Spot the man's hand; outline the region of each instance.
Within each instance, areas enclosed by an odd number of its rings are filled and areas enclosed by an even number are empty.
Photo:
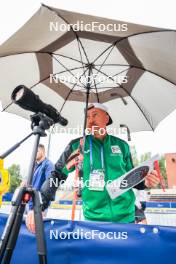
[[[154,171],[149,172],[145,178],[145,185],[147,188],[151,188],[156,187],[159,183],[160,182],[158,174],[156,170],[152,170]]]
[[[35,224],[34,215],[34,211],[32,210],[30,210],[27,215],[26,220],[26,225],[28,229],[31,233],[35,234],[36,230],[35,232]],[[43,212],[42,212],[42,213],[43,218],[45,213]]]
[[[78,149],[73,152],[72,153],[69,157],[66,162],[66,167],[69,171],[72,167],[74,167],[80,162],[83,160],[83,156],[84,155],[80,154],[80,150]]]

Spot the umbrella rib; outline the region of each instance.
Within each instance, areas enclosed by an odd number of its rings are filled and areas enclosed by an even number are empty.
[[[70,90],[66,97],[64,102],[61,107],[59,113],[62,113],[60,112],[64,109],[63,108],[67,101],[70,95],[73,91],[73,90],[76,85],[76,83],[75,83],[72,88],[71,90],[70,88]],[[85,70],[81,76],[80,75],[79,80],[85,73],[88,69],[89,68],[85,69]]]
[[[61,107],[59,113],[61,113],[63,109],[63,108],[67,101],[70,95],[73,91],[73,90],[76,85],[76,83],[75,83],[72,88],[71,88],[64,101],[64,102]]]
[[[157,33],[162,32],[176,32],[175,30],[163,30],[165,29],[156,31],[143,32],[137,33],[124,37],[119,40],[117,40],[103,51],[100,55],[99,54],[97,58],[95,58],[96,59],[92,62],[95,63],[95,60],[96,62],[98,58],[99,60],[99,56],[100,58],[107,50],[111,48],[111,46],[114,46],[118,44],[122,41],[131,37],[140,35],[145,34]]]
[[[52,54],[66,58],[67,58],[74,61],[78,62],[82,64],[86,64],[82,62],[84,61],[82,61],[78,60],[68,56],[57,53],[54,52],[53,54],[53,52],[51,53],[48,52],[48,54]],[[45,53],[46,53],[46,52],[45,51]]]
[[[121,74],[126,71],[127,71],[132,67],[128,67],[128,69],[123,70],[120,72],[112,76],[113,77],[117,76]],[[100,83],[102,83],[100,82],[98,83],[96,84],[98,85]],[[128,64],[128,66],[129,66],[129,65]],[[108,77],[109,79],[109,76]]]
[[[80,39],[76,33],[74,34],[76,34],[76,38],[77,40],[80,44],[84,53],[87,60],[88,64],[90,64],[90,62],[88,58],[87,54],[83,45]]]
[[[102,52],[94,59],[93,64],[105,53],[106,53],[106,51],[110,49],[112,46],[112,50],[114,48],[115,44],[114,43],[112,44],[108,47]]]
[[[80,47],[80,43],[78,39],[77,37],[77,39],[78,49],[80,54],[81,62],[81,63],[83,67],[83,72],[85,69],[85,65],[84,65],[82,56]],[[86,77],[85,73],[84,76]]]
[[[103,51],[100,55],[99,54],[97,58],[94,58],[96,59],[92,62],[95,63],[96,60],[97,62],[97,59],[103,55],[107,50],[111,48],[111,46],[119,45],[118,44],[122,41],[131,37],[140,35],[145,34],[157,33],[162,32],[176,32],[175,30],[166,30],[162,29],[164,30],[152,31],[146,32],[142,32],[134,34],[133,34],[129,36],[124,37],[119,40],[117,40]]]
[[[112,51],[114,48],[114,47],[113,45],[111,49],[105,58],[99,69],[97,70],[96,74],[98,74],[102,68],[106,61],[110,55]]]
[[[50,78],[50,75],[46,77],[41,80],[38,80],[40,81],[36,83],[29,88],[31,90],[36,86],[42,82]],[[8,105],[5,106],[1,112],[3,112],[9,108],[12,104],[14,104],[12,100]]]
[[[76,32],[77,31],[74,31],[72,26],[71,25],[64,17],[54,10],[48,6],[43,4],[42,5],[48,9],[52,12],[53,12],[59,17],[62,19],[63,19],[64,22],[69,25],[73,33],[76,37],[76,39],[78,39],[81,45],[87,60],[88,64],[90,64],[89,59],[88,61],[88,57],[84,48],[81,41],[80,40]]]
[[[81,63],[82,62],[78,60],[71,57],[60,54],[53,52],[49,52],[33,51],[28,51],[24,52],[25,51],[21,52],[18,52],[14,54],[10,54],[2,56],[0,56],[0,58],[3,58],[11,56],[27,54],[47,54],[51,56],[54,55],[59,56],[70,59],[71,60]]]
[[[64,84],[65,83],[73,85],[75,84],[79,87],[82,88],[84,86],[78,85],[75,81],[75,83],[67,81],[64,80]],[[84,88],[84,90],[85,90],[85,89]]]
[[[73,77],[79,81],[80,79],[81,78],[77,78],[68,68],[59,61],[58,61],[56,57],[55,59],[55,57],[51,55],[51,57],[57,61],[61,66],[65,68],[65,70],[67,70]],[[83,85],[85,88],[87,87],[83,84]]]
[[[69,69],[71,71],[79,69],[82,69],[84,67],[77,67]],[[59,74],[67,72],[67,70],[65,70],[60,72],[54,73],[52,74],[54,75]]]
[[[110,55],[115,46],[112,46],[111,49],[105,58],[102,64],[101,64],[99,69],[97,70],[99,71],[95,70],[97,71],[96,74],[98,74],[102,68],[106,61]],[[94,83],[95,87],[97,84],[95,83],[95,79],[93,78]],[[100,83],[100,82],[99,81],[99,83]],[[96,92],[97,92],[97,91],[96,90]],[[98,93],[97,94],[98,96]]]
[[[106,86],[107,87],[101,87],[97,88],[98,90],[109,89],[115,89],[120,87],[117,87],[117,84],[116,86],[112,87],[114,86],[110,87]],[[85,89],[81,88],[83,89],[78,90],[80,91],[84,91],[85,93]],[[90,90],[94,90],[96,89],[92,87],[91,89],[90,87]]]
[[[62,71],[57,73],[53,73],[52,76],[58,75],[64,73],[68,71],[66,70],[64,71]],[[71,71],[75,70],[76,69],[81,69],[84,67],[75,67],[77,68],[68,69]],[[68,81],[64,81],[66,80],[63,81],[71,84],[74,84]],[[82,86],[77,84],[77,86],[82,88]],[[60,80],[59,79],[59,81],[60,81]]]
[[[105,64],[104,67],[109,66],[116,66],[127,67],[131,66],[128,64]],[[97,66],[101,66],[101,64],[94,64],[94,66],[99,67]]]
[[[127,69],[123,70],[118,73],[113,75],[112,77],[119,76],[117,75],[121,74],[126,71],[130,69],[131,67],[130,65]]]
[[[173,82],[157,73],[154,72],[150,70],[148,70],[143,67],[141,67],[133,65],[125,64],[127,65],[119,64],[106,64],[105,66],[104,64],[104,68],[106,66],[129,66],[134,68],[143,70],[159,77],[165,80],[174,85],[176,85],[176,83]],[[99,65],[94,64],[95,68],[97,66],[101,66]]]
[[[150,126],[153,131],[154,131],[154,129],[151,123],[148,119],[144,112],[137,102],[134,98],[122,85],[118,83],[119,87],[120,88],[124,90],[127,94],[133,101],[141,112],[144,117]],[[101,71],[101,73],[107,77],[109,76],[107,75],[105,75],[107,74]],[[114,79],[111,77],[109,78],[111,79],[116,83]]]
[[[50,78],[50,75],[46,77],[41,80],[35,84],[30,87],[29,89],[31,90],[40,83]],[[3,112],[7,110],[12,104],[15,104],[11,101],[10,103],[3,108],[1,112]],[[74,86],[69,92],[68,96],[67,96],[65,101],[63,105],[65,104],[67,99],[74,88],[76,84],[75,82]],[[80,79],[83,75],[88,69],[88,67],[84,72],[79,78]],[[61,110],[63,108],[62,106]]]
[[[40,83],[41,83],[46,80],[50,78],[50,75],[48,75],[48,76],[42,79],[38,82],[30,87],[29,89],[31,89],[31,90]],[[12,101],[4,107],[1,112],[3,112],[7,110],[13,103]],[[86,70],[87,72],[87,69]]]

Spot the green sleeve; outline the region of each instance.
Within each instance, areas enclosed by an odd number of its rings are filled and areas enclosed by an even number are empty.
[[[79,137],[78,139],[72,140],[67,146],[64,151],[55,165],[55,170],[62,173],[67,176],[69,176],[67,175],[75,170],[75,169],[73,166],[69,171],[66,167],[66,163],[69,157],[72,153],[74,151],[79,147]]]

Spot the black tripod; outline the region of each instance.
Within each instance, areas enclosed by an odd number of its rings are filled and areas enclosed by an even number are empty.
[[[53,125],[53,120],[46,116],[45,114],[37,113],[31,117],[32,124],[32,128],[33,132],[23,139],[23,140],[16,144],[0,157],[0,158],[4,158],[17,148],[23,142],[28,138],[33,135],[35,135],[35,140],[28,174],[27,185],[26,187],[21,187],[16,190],[12,199],[12,208],[2,235],[0,243],[0,263],[9,264],[14,250],[20,229],[21,224],[26,205],[31,198],[33,202],[34,214],[36,231],[37,249],[40,264],[47,264],[46,245],[44,233],[44,227],[42,217],[42,211],[41,207],[42,203],[40,192],[32,188],[32,181],[33,173],[37,151],[40,139],[40,137],[46,136],[45,130],[50,128],[51,125]]]

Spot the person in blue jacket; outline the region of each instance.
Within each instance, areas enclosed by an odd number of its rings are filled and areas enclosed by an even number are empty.
[[[45,148],[43,144],[39,144],[37,153],[36,157],[36,161],[34,169],[32,184],[32,187],[40,191],[41,187],[45,181],[51,174],[52,171],[54,171],[54,166],[52,162],[47,158],[46,157]],[[33,209],[33,205],[32,201],[29,201],[28,206],[28,210],[29,210]],[[24,182],[20,185],[24,186],[27,184]]]
[[[45,148],[43,144],[39,144],[37,153],[36,158],[36,165],[35,163],[33,178],[32,185],[36,190],[40,190],[42,185],[46,179],[50,176],[51,172],[52,171],[54,170],[54,166],[51,161],[47,158],[46,159]]]

